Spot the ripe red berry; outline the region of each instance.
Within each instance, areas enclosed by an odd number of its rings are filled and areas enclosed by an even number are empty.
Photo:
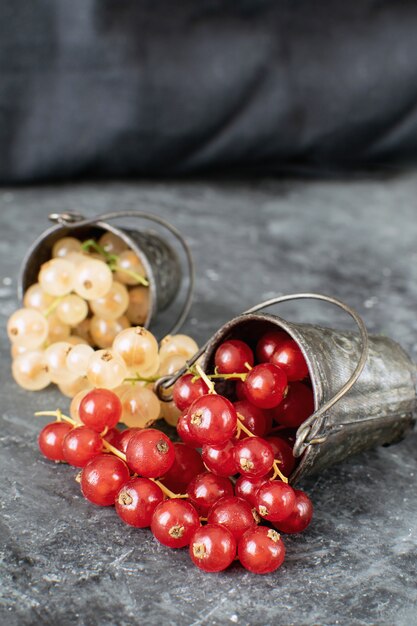
[[[252,507],[256,507],[256,494],[260,486],[267,482],[267,477],[252,477],[243,475],[238,478],[235,484],[235,494],[239,497],[245,499]]]
[[[202,449],[202,458],[209,471],[220,476],[231,476],[237,473],[238,471],[234,454],[234,448],[235,440],[230,440],[221,446],[212,446],[204,445]]]
[[[176,493],[184,493],[190,481],[197,475],[205,471],[204,463],[200,454],[194,449],[181,442],[174,442],[175,459],[173,464],[166,474],[160,479],[162,483],[172,491]]]
[[[260,519],[247,501],[239,497],[233,496],[223,497],[214,504],[209,511],[207,520],[209,524],[219,524],[228,528],[232,533],[238,542],[240,538],[249,528],[256,525]]]
[[[89,461],[102,452],[103,448],[102,440],[99,434],[94,430],[85,426],[74,428],[65,436],[62,444],[64,459],[71,465],[77,467],[84,467]]]
[[[195,507],[202,517],[206,517],[210,508],[221,498],[225,496],[233,496],[233,486],[231,482],[228,478],[216,475],[210,472],[204,472],[194,478],[187,487],[187,492],[190,501]]]
[[[217,394],[207,394],[196,400],[191,406],[188,413],[189,419],[189,428],[190,434],[198,440],[201,444],[220,445],[232,438],[236,430],[237,424],[237,415],[234,407],[232,403],[224,397]]]
[[[266,412],[262,409],[252,404],[247,400],[241,400],[234,403],[235,409],[240,419],[244,418],[243,423],[254,435],[262,437],[267,433],[267,423]],[[248,436],[242,431],[240,438]]]
[[[255,505],[257,510],[262,517],[273,522],[281,521],[288,517],[292,512],[296,502],[295,493],[291,486],[278,480],[270,480],[259,487],[255,497]]]
[[[38,443],[41,453],[47,458],[54,461],[64,461],[63,449],[62,446],[65,436],[72,430],[72,426],[70,424],[63,422],[54,422],[46,425],[41,431],[38,437]]]
[[[283,344],[277,347],[270,359],[270,362],[282,368],[286,373],[288,381],[292,382],[302,380],[308,376],[308,367],[300,348],[295,341],[291,339],[287,339]]]
[[[274,460],[274,455],[271,445],[264,439],[257,437],[248,437],[237,442],[235,446],[235,459],[240,473],[248,476],[259,477],[265,476],[272,468]]]
[[[281,521],[274,523],[274,526],[283,532],[291,534],[304,531],[310,523],[313,515],[313,506],[311,501],[303,491],[299,490],[294,490],[296,501],[292,511],[288,517]]]
[[[122,431],[121,431],[116,428],[112,428],[108,430],[108,432],[104,435],[103,439],[104,439],[109,443],[115,447],[119,449],[121,448],[119,446],[122,433]]]
[[[282,473],[287,477],[291,474],[295,466],[295,459],[293,455],[292,447],[285,440],[278,436],[272,436],[265,439],[271,446],[273,450],[275,460],[279,462],[279,468]]]
[[[252,351],[248,345],[244,342],[239,340],[228,340],[220,345],[217,349],[215,355],[215,365],[218,372],[224,374],[243,373],[247,371],[246,363],[253,367],[254,361],[254,356]]]
[[[153,429],[144,429],[133,434],[128,441],[126,452],[126,461],[131,471],[148,478],[156,478],[165,474],[170,468],[175,460],[175,452],[173,444],[169,438],[159,430]]]
[[[173,548],[180,548],[189,544],[191,537],[196,529],[200,526],[200,522],[198,514],[195,508],[188,502],[178,499],[171,499],[163,502],[157,506],[154,512],[151,523],[151,528],[152,532],[158,541],[164,545]]]
[[[177,424],[177,432],[179,436],[185,444],[191,447],[195,448],[200,446],[200,444],[196,437],[190,432],[190,418],[188,413],[185,413],[179,417]]]
[[[81,478],[81,489],[84,497],[93,503],[102,506],[114,505],[116,495],[120,489],[130,478],[129,470],[125,462],[118,457],[108,454],[99,454],[86,464],[82,471]]]
[[[119,398],[115,393],[108,389],[97,388],[91,391],[81,400],[79,408],[79,413],[81,421],[87,426],[98,432],[102,432],[106,428],[113,428],[119,422],[122,412],[122,406]]]
[[[180,411],[186,411],[190,407],[192,403],[200,397],[208,393],[208,387],[202,378],[193,379],[195,378],[193,374],[184,374],[175,384],[173,390],[173,400],[175,404]]]
[[[120,490],[116,496],[115,503],[116,512],[124,522],[132,526],[142,528],[150,526],[153,514],[157,505],[164,500],[164,496],[159,486],[154,482],[147,478],[137,477],[127,482]]]
[[[235,390],[235,394],[238,400],[247,400],[245,382],[242,380],[238,380],[236,381]]]
[[[285,548],[279,534],[274,530],[264,526],[250,529],[243,535],[238,545],[238,553],[239,559],[244,568],[253,573],[260,574],[264,574],[273,572],[281,566],[285,557]]]
[[[209,524],[196,530],[191,538],[189,551],[191,559],[195,565],[205,572],[218,572],[227,568],[233,561],[236,555],[236,541],[232,533],[224,526],[212,524]]]
[[[298,428],[314,411],[314,399],[312,390],[308,386],[301,382],[294,382],[289,385],[287,394],[283,401],[272,412],[274,419],[281,425],[293,428]]]
[[[249,401],[256,406],[265,409],[269,409],[278,405],[284,397],[285,391],[287,387],[287,378],[285,372],[279,367],[270,363],[263,363],[254,367],[248,374],[245,381],[246,395]]]
[[[143,429],[136,427],[131,427],[133,428],[128,428],[124,430],[121,432],[118,444],[116,447],[125,454],[126,454],[127,446],[130,439],[135,433],[140,431]]]
[[[268,362],[275,351],[289,336],[283,331],[272,330],[265,333],[259,340],[256,347],[256,352],[257,360],[261,363]]]

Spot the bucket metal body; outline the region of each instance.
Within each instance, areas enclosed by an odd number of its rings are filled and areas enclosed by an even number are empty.
[[[297,432],[295,451],[302,441],[302,454],[298,465],[290,478],[293,485],[302,477],[317,472],[354,454],[381,444],[387,444],[399,441],[412,426],[416,403],[416,366],[402,348],[394,341],[384,336],[369,336],[368,351],[365,367],[352,387],[327,411],[313,420],[306,431],[301,424]],[[363,348],[360,335],[354,332],[336,330],[308,324],[294,324],[274,315],[261,313],[247,313],[229,321],[209,340],[203,355],[202,367],[207,374],[213,373],[215,351],[222,342],[232,338],[245,340],[254,348],[257,340],[264,332],[273,329],[281,329],[287,332],[298,344],[307,362],[314,395],[315,411],[332,399],[351,376],[360,358]]]
[[[73,214],[61,214],[65,217],[53,214],[52,219],[59,222],[42,233],[30,247],[22,263],[18,284],[18,295],[21,300],[28,287],[36,282],[41,265],[50,259],[52,255],[52,248],[56,241],[67,236],[75,237],[83,241],[91,238],[96,240],[106,232],[111,232],[124,241],[130,249],[134,251],[144,266],[149,283],[150,296],[149,301],[149,310],[144,326],[148,329],[159,312],[165,310],[175,299],[179,291],[183,277],[181,265],[176,251],[158,234],[154,232],[116,226],[99,217],[87,220],[80,216]],[[183,246],[187,246],[182,237],[177,235],[175,229],[170,227]],[[113,219],[119,215],[123,217],[124,213],[108,215]],[[135,217],[133,212],[128,217]],[[161,219],[162,226],[166,224]],[[185,308],[189,305],[187,301]],[[156,220],[151,216],[152,221]]]

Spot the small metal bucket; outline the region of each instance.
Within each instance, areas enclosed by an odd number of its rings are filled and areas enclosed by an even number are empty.
[[[315,411],[298,429],[293,455],[302,458],[289,480],[293,485],[303,476],[315,473],[354,454],[378,445],[392,443],[400,440],[413,424],[413,414],[416,404],[415,386],[417,369],[409,357],[397,343],[384,336],[368,336],[364,323],[358,314],[346,304],[334,298],[318,294],[294,294],[273,299],[256,306],[222,326],[192,360],[190,364],[203,354],[201,365],[206,374],[213,373],[215,351],[223,341],[233,338],[244,340],[255,347],[257,338],[265,331],[278,328],[287,332],[298,344],[307,362],[314,395]],[[256,312],[270,305],[296,299],[317,299],[336,305],[349,314],[358,325],[359,332],[340,331],[309,324],[295,324],[273,315]],[[159,386],[166,387],[174,381],[161,380]]]
[[[124,241],[137,255],[145,268],[149,282],[150,298],[148,314],[144,326],[149,328],[159,312],[166,310],[174,301],[185,278],[187,282],[184,300],[177,318],[167,333],[175,333],[183,324],[191,307],[194,284],[194,267],[190,249],[183,237],[177,229],[161,218],[140,211],[123,211],[99,215],[88,219],[76,213],[69,212],[49,215],[49,219],[57,224],[42,233],[29,249],[22,263],[18,285],[18,296],[20,300],[29,286],[36,282],[41,265],[52,257],[52,248],[56,241],[63,237],[70,236],[83,240],[99,237],[106,232],[111,232]],[[168,231],[179,243],[184,253],[186,268],[186,276],[184,277],[180,261],[176,252],[158,233],[115,226],[109,222],[122,218],[135,218],[153,222]]]

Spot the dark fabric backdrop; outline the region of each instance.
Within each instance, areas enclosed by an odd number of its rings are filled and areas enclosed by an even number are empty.
[[[90,176],[177,175],[211,170],[276,172],[281,170],[318,171],[415,161],[417,144],[417,2],[362,0],[234,0],[227,1],[179,0],[0,0],[0,183]]]

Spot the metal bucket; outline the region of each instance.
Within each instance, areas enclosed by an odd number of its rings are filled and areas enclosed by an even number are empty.
[[[202,355],[201,367],[208,375],[214,371],[214,355],[217,348],[223,341],[233,338],[244,340],[255,347],[256,341],[265,331],[278,328],[287,332],[298,344],[307,362],[314,395],[315,411],[298,429],[293,455],[301,459],[289,480],[293,485],[303,476],[315,473],[354,454],[379,445],[392,443],[400,440],[411,427],[416,404],[415,386],[417,377],[416,365],[396,342],[384,336],[368,336],[364,323],[358,314],[346,304],[334,298],[318,294],[295,294],[274,299],[260,304],[222,326],[192,360],[190,364]],[[274,315],[256,312],[270,305],[296,299],[316,299],[331,303],[345,310],[357,323],[360,332],[341,331],[309,324],[294,324]],[[161,381],[160,386],[166,387],[174,381]]]
[[[52,257],[52,248],[56,241],[65,236],[71,236],[81,240],[96,239],[106,232],[111,232],[121,239],[137,254],[145,269],[149,283],[150,297],[148,314],[144,326],[149,328],[159,312],[168,308],[175,300],[183,280],[187,280],[186,291],[180,313],[167,334],[174,333],[182,326],[190,310],[194,285],[194,268],[190,248],[178,230],[162,218],[139,211],[123,211],[99,215],[88,219],[76,213],[69,212],[49,215],[49,219],[57,224],[42,233],[29,249],[22,263],[18,285],[18,296],[20,300],[29,286],[36,282],[41,265]],[[158,233],[115,226],[109,222],[122,218],[135,218],[153,222],[168,231],[179,243],[184,253],[186,266],[186,275],[184,276],[179,258],[175,250]]]

